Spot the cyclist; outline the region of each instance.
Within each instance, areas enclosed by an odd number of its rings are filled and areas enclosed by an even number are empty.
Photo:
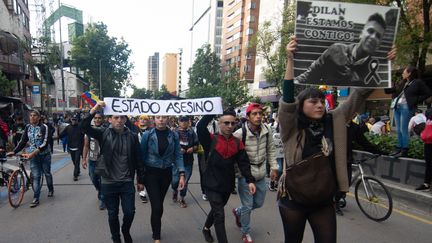
[[[23,153],[22,156],[27,159],[31,160],[30,165],[31,171],[33,178],[34,194],[34,198],[30,206],[32,208],[39,206],[39,200],[41,188],[40,180],[43,172],[45,176],[49,192],[48,193],[48,197],[53,197],[54,193],[53,182],[53,178],[51,172],[51,155],[48,143],[48,127],[40,121],[40,113],[33,109],[29,114],[29,118],[30,124],[26,125],[26,126],[21,139],[15,149],[7,154],[9,156],[15,155],[23,149],[28,143],[27,153]]]

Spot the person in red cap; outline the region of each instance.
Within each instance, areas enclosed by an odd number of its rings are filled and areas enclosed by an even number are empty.
[[[242,238],[244,243],[252,243],[253,241],[250,235],[250,220],[252,210],[262,207],[264,203],[267,188],[265,179],[267,172],[265,163],[269,164],[271,171],[271,180],[275,182],[278,172],[278,167],[275,156],[275,150],[272,129],[263,123],[264,114],[262,105],[257,103],[251,103],[246,110],[246,117],[247,121],[243,124],[241,128],[235,131],[234,135],[244,143],[247,154],[249,158],[252,176],[255,178],[256,193],[252,195],[249,191],[248,185],[244,177],[238,177],[238,191],[241,201],[241,205],[238,207],[233,209],[232,211],[235,217],[237,226],[241,228]]]

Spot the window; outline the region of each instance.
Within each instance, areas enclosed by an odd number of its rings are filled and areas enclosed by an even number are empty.
[[[229,3],[228,2],[228,6],[230,6],[236,1],[234,0]],[[218,4],[219,4],[219,3],[218,2]]]
[[[247,22],[254,22],[255,20],[255,16],[251,15],[247,17]]]
[[[217,2],[217,7],[223,7],[223,2],[224,1],[220,0]]]
[[[252,35],[254,32],[252,28],[248,28],[246,32],[247,35]]]
[[[248,52],[245,56],[247,60],[253,59],[252,58],[252,56],[250,52]]]
[[[249,9],[255,9],[256,8],[256,4],[253,2],[251,2],[249,6]]]
[[[232,48],[228,48],[227,50],[226,48],[226,54],[230,54],[232,52]]]
[[[243,68],[244,72],[250,72],[251,70],[251,66],[249,65],[245,65]]]

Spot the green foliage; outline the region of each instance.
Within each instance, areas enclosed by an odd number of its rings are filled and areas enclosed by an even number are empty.
[[[153,92],[153,99],[161,99],[161,97],[165,94],[169,93],[169,92],[165,84],[163,84],[160,88],[160,89]]]
[[[394,150],[397,144],[397,138],[395,134],[385,135],[380,136],[367,133],[365,133],[365,137],[372,143],[378,146],[381,150],[385,152],[390,153]],[[408,155],[410,158],[419,159],[424,159],[424,148],[423,143],[421,139],[412,137],[413,138],[410,138],[409,146]]]
[[[257,51],[257,56],[263,57],[268,65],[262,69],[264,76],[267,82],[277,87],[279,95],[281,94],[283,79],[284,81],[284,76],[286,64],[286,53],[285,48],[289,41],[289,37],[294,34],[295,14],[294,5],[285,6],[285,10],[280,14],[283,16],[281,25],[274,25],[273,23],[279,21],[264,21],[259,27],[250,44],[252,47],[256,47]]]
[[[0,71],[0,96],[10,96],[11,94],[11,92],[16,83],[16,81],[14,80],[10,80],[4,75],[3,74],[1,70]]]
[[[239,80],[239,74],[237,68],[231,67],[229,71],[226,72],[223,78],[223,82],[221,82],[218,89],[218,93],[221,98],[222,96],[223,106],[226,107],[231,106],[235,108],[240,106],[244,104],[249,101],[252,97],[248,95],[248,89],[246,81],[242,80]]]
[[[220,60],[217,56],[216,53],[211,51],[210,45],[206,44],[201,47],[197,51],[194,62],[192,66],[188,71],[189,77],[189,89],[187,95],[188,98],[193,98],[214,97],[218,96],[218,87],[221,81],[221,71]]]
[[[142,99],[152,99],[153,97],[153,92],[144,88],[138,88],[134,85],[131,86],[131,87],[133,90],[133,94],[132,92],[131,98]]]
[[[123,39],[119,40],[113,37],[109,37],[107,27],[104,23],[98,22],[99,23],[90,24],[83,35],[74,39],[72,43],[73,45],[71,50],[72,64],[85,72],[85,77],[89,78],[91,89],[99,90],[99,72],[101,69],[101,75],[103,96],[107,97],[111,96],[116,97],[120,96],[121,90],[130,85],[130,73],[134,66],[129,62],[129,58],[131,51],[128,45]]]

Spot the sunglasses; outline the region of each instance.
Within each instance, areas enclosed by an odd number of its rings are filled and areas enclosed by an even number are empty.
[[[222,123],[226,126],[232,125],[230,126],[234,126],[238,123],[234,121],[233,122],[227,121],[226,121]]]

